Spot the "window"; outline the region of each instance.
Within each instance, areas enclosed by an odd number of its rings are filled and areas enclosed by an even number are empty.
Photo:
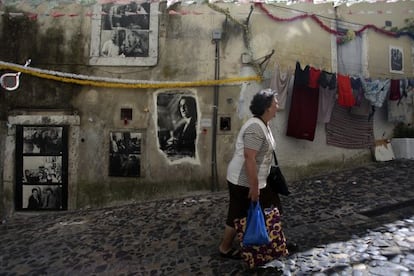
[[[332,61],[332,71],[336,71],[338,73],[346,75],[356,75],[369,76],[368,67],[368,49],[366,32],[363,32],[358,35],[354,32],[359,29],[359,25],[354,24],[347,22],[340,21],[337,24],[332,22],[331,28],[336,30],[341,34],[338,36],[331,36],[331,41],[332,49],[331,47]]]

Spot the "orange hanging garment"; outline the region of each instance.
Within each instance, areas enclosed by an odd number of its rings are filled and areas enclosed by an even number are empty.
[[[351,81],[349,76],[341,75],[342,74],[337,74],[338,92],[338,104],[344,107],[350,107],[354,106],[356,102],[352,91]]]

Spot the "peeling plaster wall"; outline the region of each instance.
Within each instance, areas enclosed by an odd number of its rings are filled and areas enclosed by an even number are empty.
[[[0,200],[0,218],[3,218],[7,216],[7,205],[9,205],[10,206],[12,191],[7,190],[4,188],[5,184],[3,176],[4,172],[4,166],[2,163],[0,166],[0,177],[1,175],[0,184],[1,195]],[[0,155],[0,160],[5,160],[5,151],[4,151],[6,143],[6,128],[3,122],[0,128],[0,148],[1,146]]]
[[[23,74],[19,89],[12,93],[2,90],[0,97],[0,118],[3,122],[2,126],[1,155],[3,160],[14,158],[10,148],[15,142],[13,135],[5,135],[9,113],[17,109],[47,114],[57,110],[67,110],[80,118],[76,133],[71,131],[69,168],[73,173],[69,186],[69,208],[73,209],[108,205],[126,201],[175,196],[183,193],[210,190],[213,104],[213,87],[198,87],[188,88],[197,100],[198,123],[197,128],[196,157],[173,162],[164,156],[157,143],[156,96],[164,89],[126,89],[83,86],[42,79]],[[222,39],[219,44],[220,54],[220,78],[228,78],[241,76],[255,71],[242,65],[241,54],[250,53],[253,60],[259,60],[274,49],[275,53],[265,68],[265,77],[269,77],[277,63],[283,70],[293,70],[296,62],[335,72],[336,68],[331,49],[332,36],[310,19],[287,22],[274,22],[256,7],[251,15],[249,32],[250,44],[246,45],[242,27],[206,5],[172,6],[175,11],[187,11],[187,15],[168,14],[165,2],[160,2],[158,63],[154,66],[88,66],[92,18],[84,15],[94,8],[77,4],[62,4],[54,9],[66,14],[75,13],[81,15],[74,17],[64,16],[60,17],[42,16],[33,21],[23,17],[3,17],[0,21],[0,60],[22,64],[30,57],[34,67],[50,70],[95,76],[125,79],[164,81],[198,81],[214,79],[215,55],[215,45],[212,41],[212,30],[222,30]],[[349,150],[326,145],[324,124],[318,124],[314,142],[285,137],[289,110],[289,100],[286,109],[280,111],[272,122],[272,130],[277,141],[278,159],[287,176],[291,180],[373,160],[369,149]],[[250,94],[267,84],[269,79],[265,78],[264,83],[249,83],[219,87],[218,117],[231,117],[231,131],[218,129],[217,138],[218,169],[220,189],[226,189],[225,177],[227,164],[231,158],[236,135],[244,120],[239,115],[240,92],[244,86]],[[142,132],[141,177],[108,177],[110,138],[110,133],[123,131]],[[388,48],[380,43],[394,43],[411,50],[412,42],[407,39],[392,39],[369,31],[368,70],[373,76],[392,77],[388,72],[376,72],[376,68],[387,68],[389,61],[380,58]],[[289,6],[267,5],[267,9],[276,16],[288,19],[299,14],[291,10],[303,10],[333,18],[335,11],[331,4],[311,5],[300,4]],[[13,164],[5,161],[2,166],[2,189],[4,210],[12,210],[14,193]],[[350,8],[354,13],[360,7],[374,10],[399,7],[408,8],[410,3],[400,2],[395,5],[382,4],[346,7],[338,7],[338,14],[346,20],[370,23],[368,19],[348,15]],[[235,20],[243,22],[250,13],[250,5],[220,4],[220,8],[227,9]],[[384,132],[389,135],[393,126],[385,121],[385,111],[381,110],[375,114],[375,135],[379,140]],[[44,14],[51,11],[48,5],[31,6],[26,3],[7,8],[4,12],[33,12]],[[122,108],[132,109],[132,118],[126,125],[120,114]],[[406,76],[412,76],[411,52],[406,50]],[[402,24],[400,19],[394,23]],[[178,87],[177,92],[184,90]]]

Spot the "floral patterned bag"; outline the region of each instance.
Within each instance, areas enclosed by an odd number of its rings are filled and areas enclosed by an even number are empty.
[[[246,227],[246,218],[238,219],[235,220],[235,227],[238,239],[240,243],[242,259],[245,261],[249,268],[254,268],[265,264],[275,259],[288,255],[288,251],[286,245],[286,240],[282,230],[280,215],[279,211],[276,207],[274,208],[269,208],[264,210],[265,216],[266,225],[269,236],[271,242],[268,244],[257,246],[247,246],[243,245],[243,237]]]

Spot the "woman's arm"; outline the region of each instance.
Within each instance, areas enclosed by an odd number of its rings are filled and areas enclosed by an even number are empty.
[[[244,150],[245,163],[245,167],[248,180],[250,188],[249,193],[249,198],[253,201],[258,201],[259,199],[259,193],[260,195],[259,189],[257,172],[256,159],[257,151],[252,149],[246,148]]]

